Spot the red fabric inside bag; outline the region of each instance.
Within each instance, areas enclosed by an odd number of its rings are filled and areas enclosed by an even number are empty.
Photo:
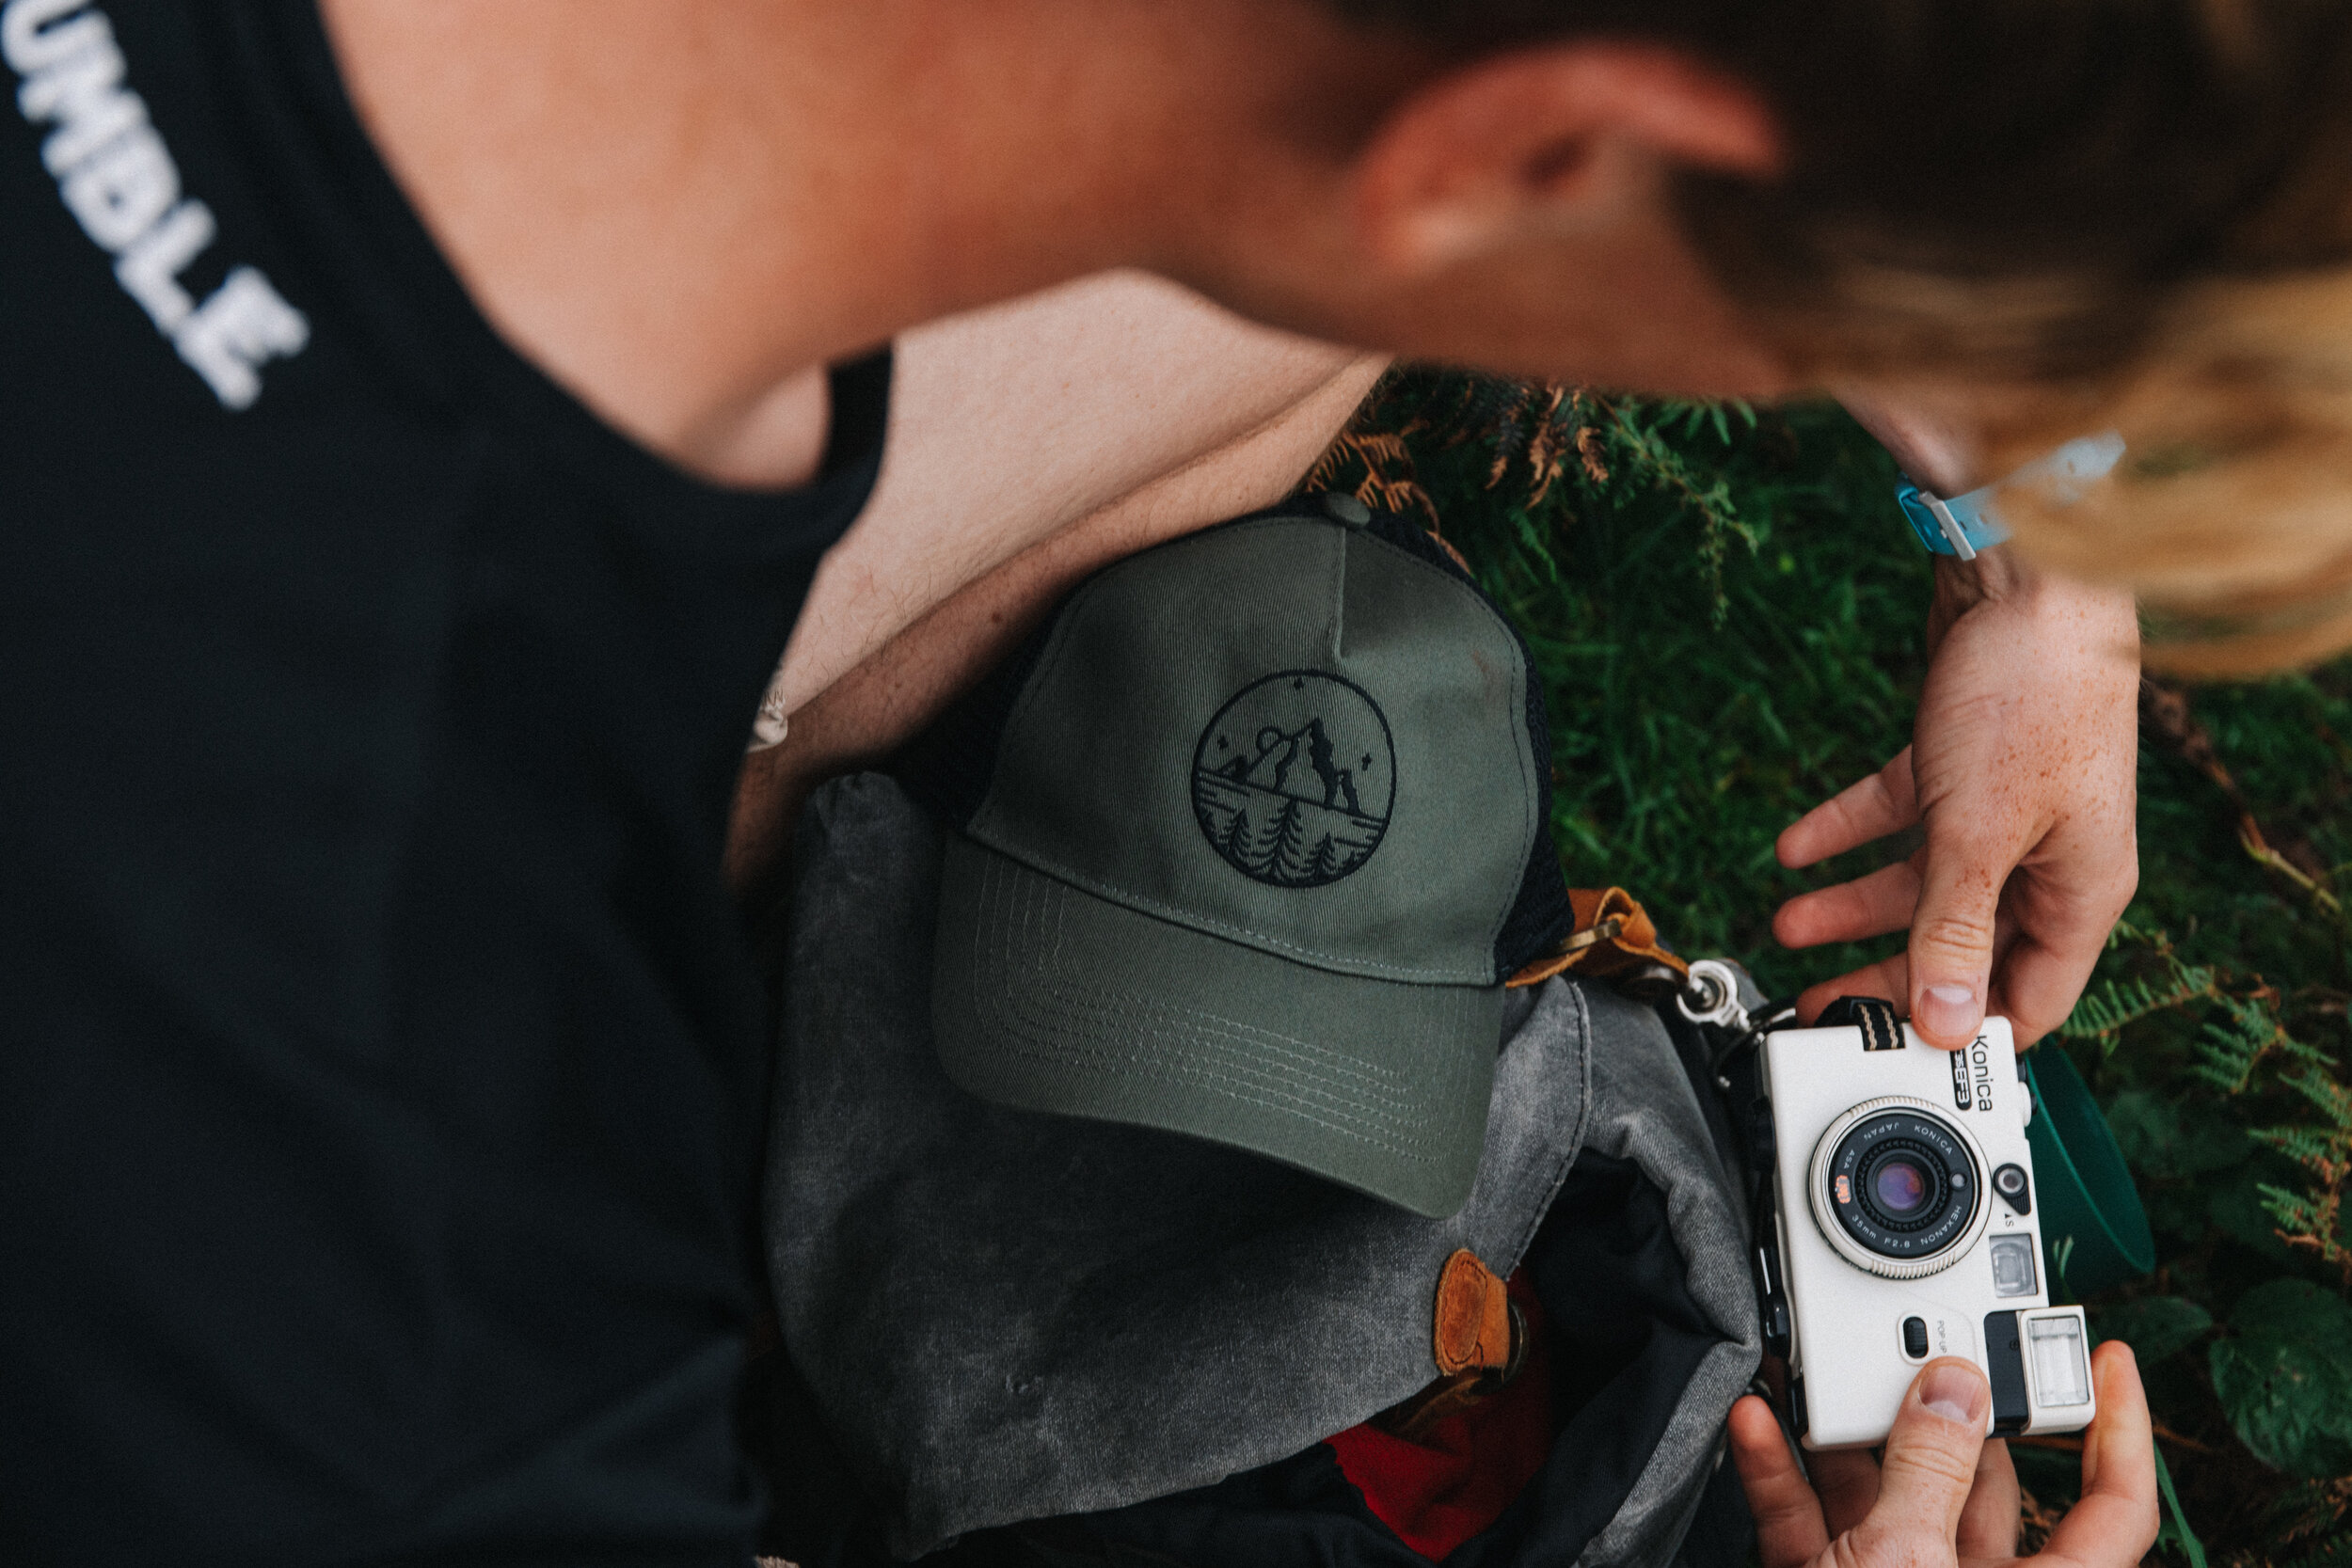
[[[1537,1295],[1520,1270],[1506,1282],[1509,1301],[1519,1309],[1528,1341],[1522,1366],[1510,1384],[1465,1410],[1444,1417],[1412,1441],[1365,1423],[1328,1438],[1343,1474],[1359,1489],[1371,1512],[1420,1556],[1439,1562],[1467,1541],[1489,1528],[1543,1467],[1553,1434],[1551,1386],[1544,1318]]]

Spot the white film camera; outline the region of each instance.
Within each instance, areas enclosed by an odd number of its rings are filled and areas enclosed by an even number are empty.
[[[1927,1044],[1881,1006],[1855,1009],[1855,1025],[1774,1031],[1762,1039],[1762,1085],[1771,1104],[1776,1224],[1761,1247],[1768,1336],[1781,1300],[1786,1303],[1792,1422],[1808,1449],[1836,1449],[1882,1442],[1921,1364],[1939,1356],[1968,1356],[1986,1371],[1993,1396],[1989,1435],[2065,1433],[2088,1426],[2096,1411],[2081,1307],[2049,1306],[2034,1200],[2036,1188],[2026,1130],[2031,1096],[2018,1078],[2010,1022],[1994,1017],[1969,1050],[1951,1053]]]

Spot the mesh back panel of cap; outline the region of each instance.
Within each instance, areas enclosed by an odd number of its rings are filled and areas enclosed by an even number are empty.
[[[1035,633],[894,758],[890,768],[915,798],[944,821],[961,831],[979,810],[993,783],[1002,734],[1070,596],[1066,596]],[[1526,722],[1534,755],[1540,828],[1515,898],[1494,943],[1498,980],[1554,948],[1574,929],[1574,918],[1551,831],[1551,752],[1548,718],[1526,643],[1498,609],[1494,612],[1520,650],[1526,679]],[[1493,610],[1478,584],[1429,533],[1403,516],[1375,509],[1363,532],[1434,566],[1471,588]],[[1318,509],[1294,501],[1222,524],[1219,528],[1291,515],[1323,522]],[[1202,537],[1197,533],[1159,546],[1157,550]]]

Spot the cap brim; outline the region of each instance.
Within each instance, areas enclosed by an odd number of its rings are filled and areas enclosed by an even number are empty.
[[[941,1062],[951,1078],[976,1095],[1009,1106],[1167,1129],[1248,1149],[1432,1217],[1451,1215],[1468,1196],[1479,1164],[1502,1023],[1502,988],[1422,985],[1336,974],[1281,958],[1115,904],[953,834],[945,858],[933,983],[934,1031]]]

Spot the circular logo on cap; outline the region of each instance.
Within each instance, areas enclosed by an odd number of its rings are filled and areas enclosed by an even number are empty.
[[[1200,737],[1193,763],[1192,796],[1198,823],[1209,842],[1226,861],[1253,880],[1269,886],[1305,888],[1333,883],[1359,869],[1378,847],[1390,818],[1394,790],[1394,753],[1385,717],[1368,694],[1349,681],[1317,672],[1291,671],[1263,677],[1242,689],[1218,711]]]

